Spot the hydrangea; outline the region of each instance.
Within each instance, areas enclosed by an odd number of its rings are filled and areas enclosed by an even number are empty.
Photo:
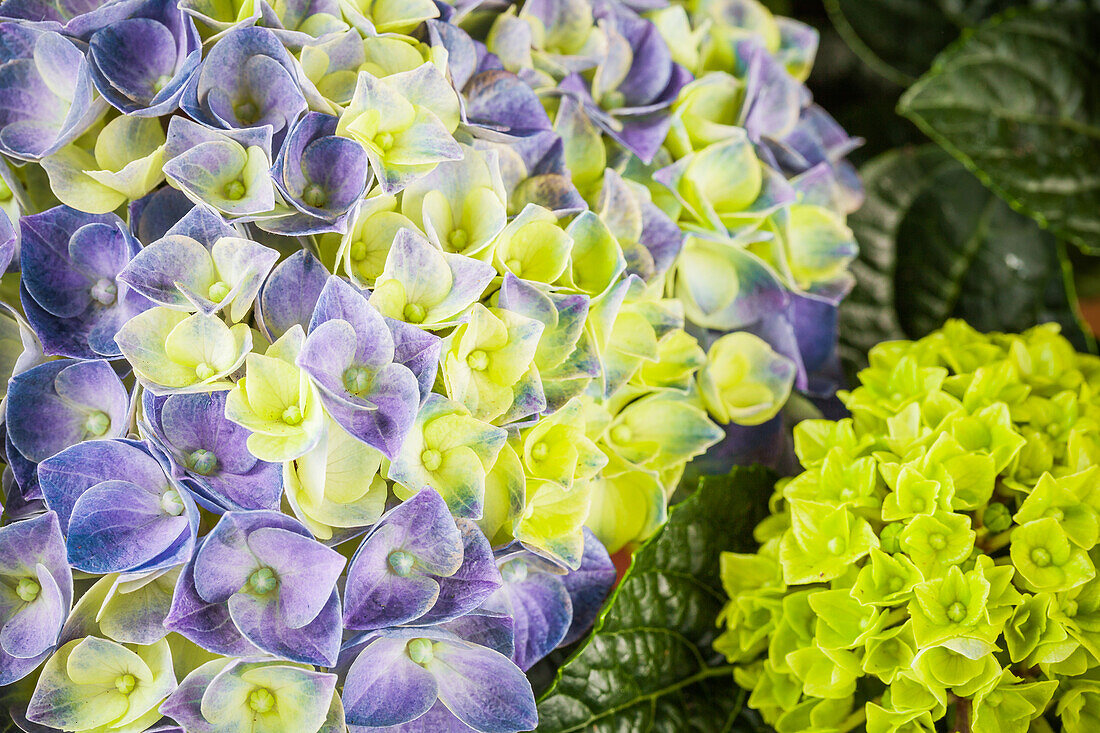
[[[83,4],[0,0],[0,271],[7,272],[0,323],[5,473],[0,566],[0,683],[18,683],[13,717],[29,729],[237,731],[242,725],[290,733],[392,730],[525,731],[539,722],[527,670],[589,629],[616,578],[608,553],[632,549],[659,529],[689,461],[732,464],[777,435],[791,390],[827,399],[835,388],[835,306],[849,286],[854,245],[844,219],[859,200],[858,182],[843,157],[855,145],[802,88],[816,49],[815,33],[750,1],[710,3],[527,0],[523,2],[106,0]],[[997,431],[996,470],[1017,459],[1003,415],[982,401],[980,419]],[[1080,406],[1052,396],[1042,415],[1068,430]],[[922,463],[898,478],[924,497],[936,468]],[[864,529],[837,516],[819,534],[844,525],[854,554],[867,540]],[[1049,455],[1030,449],[1016,479],[1041,475]],[[918,371],[897,377],[905,396],[938,375]],[[1057,573],[1034,569],[1035,583],[1059,586]],[[1078,558],[1044,533],[1052,557]],[[942,449],[963,470],[986,470]],[[983,499],[973,485],[955,495]],[[933,552],[919,566],[948,561]]]
[[[863,724],[869,732],[934,730],[945,723],[978,732],[1024,731],[1051,709],[1069,733],[1092,730],[1095,691],[1090,681],[1100,660],[1096,652],[1098,506],[1095,499],[1100,407],[1096,397],[1098,357],[1076,353],[1054,326],[1040,326],[1020,335],[976,332],[960,320],[952,322],[916,342],[886,342],[873,348],[857,389],[839,394],[852,416],[836,422],[809,419],[795,427],[795,448],[805,472],[777,484],[772,504],[776,512],[755,529],[761,546],[756,554],[723,554],[722,573],[729,599],[719,620],[726,628],[714,645],[735,665],[735,680],[752,691],[747,702],[781,733],[806,730],[808,725],[844,729]]]

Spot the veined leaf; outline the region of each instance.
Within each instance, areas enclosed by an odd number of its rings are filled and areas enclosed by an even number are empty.
[[[1012,13],[990,21],[939,56],[933,68],[903,95],[898,110],[945,148],[1008,203],[1060,237],[1087,250],[1100,251],[1100,86],[1095,82],[1100,76],[1100,13],[1077,6],[1036,12]]]
[[[902,86],[910,84],[930,66],[935,56],[966,29],[1011,6],[1025,4],[1019,0],[862,0],[825,0],[826,9],[837,30],[857,55],[876,72]]]
[[[892,151],[871,161],[861,171],[868,196],[862,208],[848,219],[862,250],[852,268],[858,286],[841,307],[842,356],[851,364],[864,365],[866,351],[878,341],[923,336],[951,317],[962,317],[980,330],[1019,331],[1046,320],[1059,322],[1067,336],[1081,348],[1092,348],[1091,340],[1080,325],[1072,284],[1061,243],[1029,219],[1014,212],[948,154],[932,145],[912,150]]]

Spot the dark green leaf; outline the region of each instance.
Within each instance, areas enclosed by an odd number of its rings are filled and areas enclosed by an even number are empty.
[[[933,69],[904,94],[898,109],[951,153],[1015,209],[1029,215],[1054,234],[1084,248],[1100,251],[1100,83],[1100,13],[1086,9],[1064,8],[1046,11],[1014,14],[991,21],[939,56]]]
[[[750,730],[737,720],[741,700],[730,669],[710,647],[717,632],[715,621],[724,601],[717,562],[722,551],[748,551],[753,547],[752,528],[765,516],[775,477],[769,470],[755,467],[735,469],[730,475],[701,479],[697,492],[673,508],[666,526],[635,553],[634,559],[596,625],[587,643],[560,669],[555,683],[539,702],[540,731],[563,733],[570,731],[628,732]]]
[[[1027,5],[1024,0],[825,0],[825,6],[835,26],[855,52],[873,69],[897,84],[907,86],[928,69],[937,54],[958,37],[960,32],[1013,5]]]
[[[858,284],[841,309],[842,354],[848,363],[861,366],[870,347],[882,340],[919,337],[939,327],[947,318],[961,317],[980,330],[1020,331],[1040,322],[1057,321],[1080,349],[1090,346],[1078,317],[1058,241],[1031,220],[1014,212],[945,152],[931,145],[913,150],[895,151],[874,159],[861,170],[867,192],[866,203],[849,221],[861,246],[860,258],[852,265]]]

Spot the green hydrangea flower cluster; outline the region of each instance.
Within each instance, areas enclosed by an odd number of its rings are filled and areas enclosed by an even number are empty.
[[[718,622],[726,627],[714,646],[734,664],[737,684],[753,691],[747,701],[780,733],[846,731],[864,727],[868,733],[956,730],[992,733],[1052,730],[1042,716],[1057,715],[1065,733],[1100,731],[1100,546],[1100,358],[1076,353],[1055,325],[1041,325],[1021,335],[979,333],[959,320],[920,340],[882,343],[870,352],[870,366],[859,373],[860,387],[840,395],[852,416],[839,421],[809,420],[797,425],[794,444],[805,473],[777,483],[770,516],[756,528],[757,554],[724,554],[722,576],[730,599]]]

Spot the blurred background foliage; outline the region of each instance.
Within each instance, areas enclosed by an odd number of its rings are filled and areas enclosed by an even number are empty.
[[[842,310],[841,335],[844,359],[850,371],[863,365],[867,349],[882,339],[923,336],[951,317],[963,317],[982,330],[1022,330],[1038,322],[1057,321],[1079,349],[1096,351],[1093,333],[1100,320],[1100,208],[1100,50],[1100,3],[1044,0],[768,0],[772,11],[811,23],[820,33],[820,48],[809,86],[818,102],[865,145],[849,157],[861,168],[868,201],[850,220],[863,250],[854,268],[859,283]]]

